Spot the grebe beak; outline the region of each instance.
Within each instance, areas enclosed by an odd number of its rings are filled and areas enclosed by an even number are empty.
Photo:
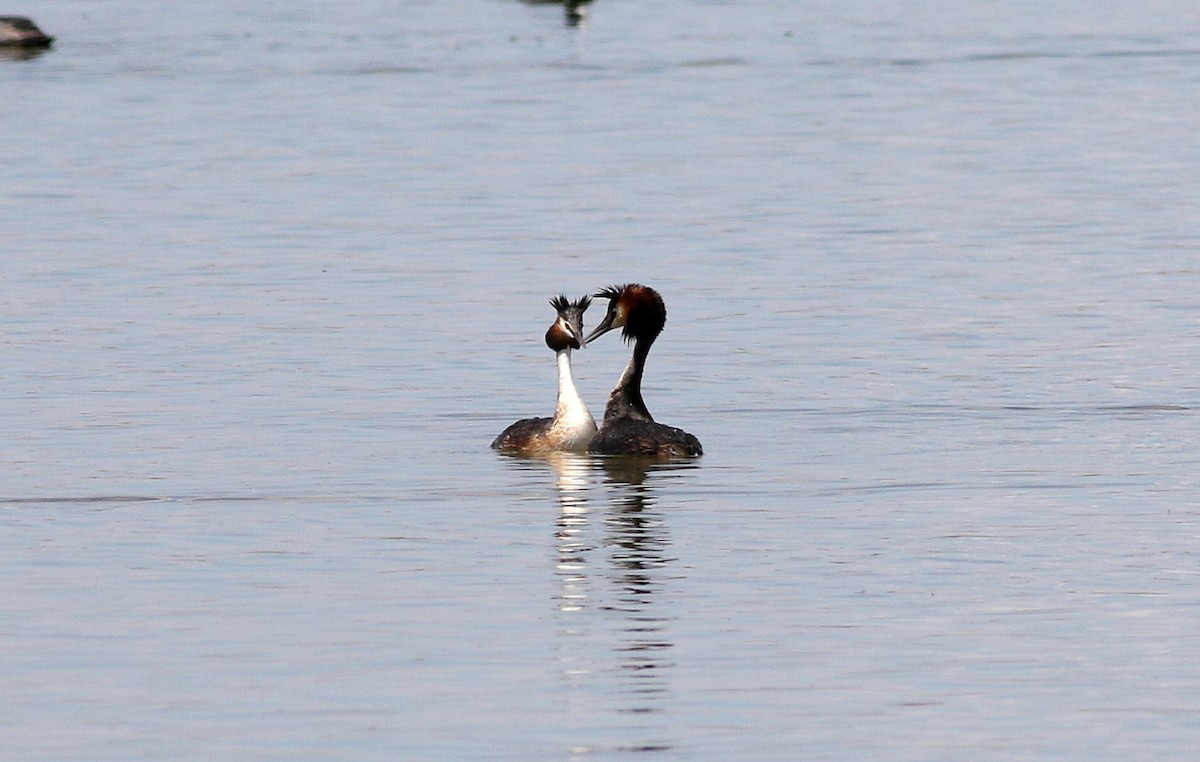
[[[589,335],[585,337],[581,343],[585,346],[596,338],[606,333],[616,327],[614,324],[614,313],[609,313],[592,331]]]

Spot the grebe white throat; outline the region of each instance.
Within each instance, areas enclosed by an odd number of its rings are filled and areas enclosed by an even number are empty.
[[[558,383],[558,394],[553,427],[556,435],[567,450],[583,450],[598,430],[593,418],[579,394],[573,376],[571,360],[571,348],[557,351]]]

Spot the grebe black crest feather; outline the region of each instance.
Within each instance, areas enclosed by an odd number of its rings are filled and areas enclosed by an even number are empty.
[[[562,313],[571,310],[578,310],[581,315],[588,309],[592,301],[592,297],[585,295],[572,302],[565,295],[561,294],[550,299],[550,304],[554,307],[557,312]]]

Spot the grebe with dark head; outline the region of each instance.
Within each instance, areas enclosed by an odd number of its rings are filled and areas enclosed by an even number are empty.
[[[570,302],[563,294],[549,301],[559,314],[545,336],[546,343],[556,354],[558,373],[558,396],[554,418],[534,418],[520,420],[510,426],[493,441],[491,448],[508,453],[534,455],[560,451],[584,452],[597,431],[596,424],[576,388],[571,365],[571,350],[581,348],[587,343],[583,338],[583,314],[591,303],[591,297],[585,296],[574,302]]]
[[[665,325],[666,313],[664,302],[656,290],[640,284],[609,287],[597,293],[596,297],[610,299],[606,316],[585,339],[585,344],[615,328],[623,328],[623,339],[635,342],[631,358],[610,395],[599,431],[588,447],[588,452],[599,454],[648,456],[662,458],[702,456],[702,446],[696,437],[680,429],[655,422],[643,401],[641,388],[644,366],[651,347]]]

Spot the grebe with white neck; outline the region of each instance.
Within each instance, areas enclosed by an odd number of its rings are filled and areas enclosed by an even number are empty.
[[[609,287],[597,293],[596,297],[610,300],[606,316],[584,340],[585,344],[615,328],[623,328],[623,339],[635,342],[631,358],[610,395],[599,431],[588,447],[588,452],[599,454],[644,456],[658,458],[696,457],[703,454],[702,446],[696,437],[680,429],[655,422],[642,399],[641,384],[645,363],[651,347],[665,325],[667,313],[662,298],[656,290],[640,284]]]
[[[505,453],[528,455],[535,455],[561,451],[584,452],[597,432],[597,426],[576,388],[571,365],[571,350],[581,348],[587,343],[583,338],[583,315],[592,300],[587,295],[571,303],[563,294],[549,301],[558,313],[555,321],[546,333],[545,340],[548,347],[555,351],[558,371],[558,396],[554,418],[533,418],[520,420],[510,426],[493,441],[491,447]]]

